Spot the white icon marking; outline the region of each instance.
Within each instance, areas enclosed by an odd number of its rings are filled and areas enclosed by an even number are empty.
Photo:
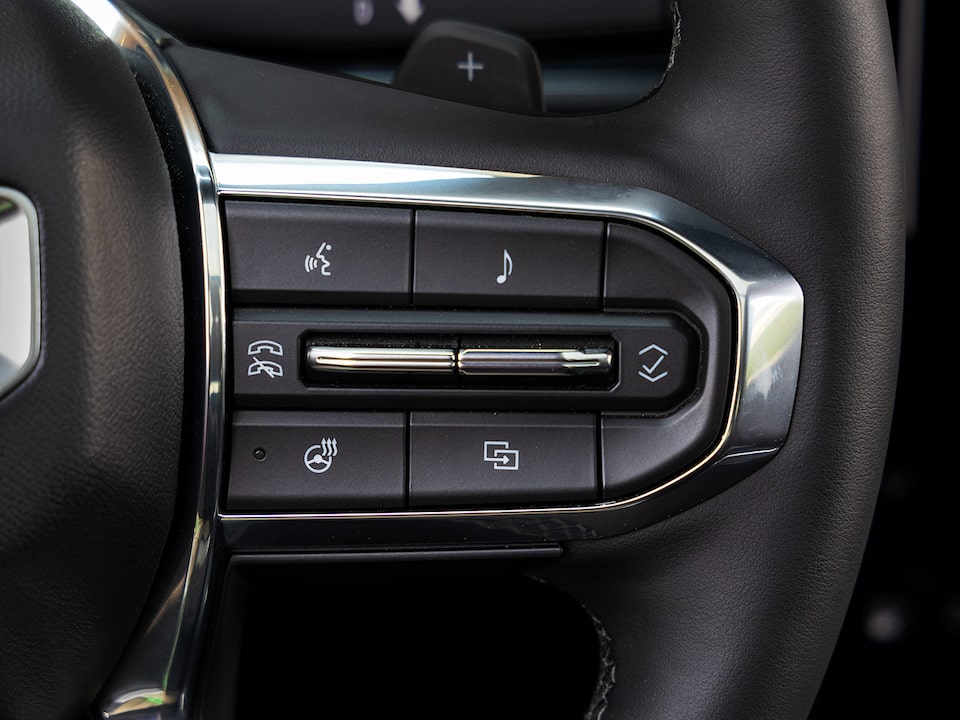
[[[338,455],[338,447],[336,438],[323,438],[320,443],[308,447],[304,454],[303,460],[306,468],[311,472],[317,474],[325,473],[332,466],[333,458]]]
[[[372,0],[354,0],[353,5],[353,15],[355,23],[359,26],[366,26],[372,21],[374,14],[374,6]]]
[[[660,355],[657,359],[652,366],[642,365],[643,370],[648,373],[653,373],[654,370],[661,364],[665,357],[665,355]]]
[[[248,368],[248,376],[254,376],[262,374],[266,374],[271,379],[279,377],[283,377],[283,369],[281,365],[273,361],[263,360],[259,358],[255,358]]]
[[[321,275],[329,277],[333,273],[329,270],[331,263],[325,256],[326,251],[332,250],[332,246],[324,242],[320,246],[314,255],[305,255],[304,268],[307,273],[319,269]]]
[[[270,340],[258,340],[249,344],[247,354],[254,359],[248,367],[248,376],[254,376],[264,374],[273,379],[283,376],[283,368],[280,363],[267,359],[262,359],[259,355],[264,352],[278,357],[283,357],[283,348],[281,344]]]
[[[395,7],[406,23],[413,26],[425,12],[420,0],[397,0]]]
[[[652,383],[659,381],[668,375],[668,371],[664,371],[655,376],[653,374],[669,354],[666,350],[655,344],[652,344],[637,353],[642,359],[645,355],[651,358],[657,358],[650,364],[642,363],[638,375]]]
[[[505,441],[484,441],[483,445],[484,453],[484,461],[492,463],[494,470],[509,470],[514,471],[519,469],[519,457],[520,451],[515,449],[510,449],[509,442]]]
[[[283,350],[282,345],[274,341],[266,340],[258,340],[249,344],[248,349],[248,356],[254,356],[258,355],[262,352],[267,352],[276,356],[283,357]]]
[[[512,274],[513,270],[513,261],[508,251],[504,248],[503,255],[503,273],[497,276],[496,281],[499,284],[503,285]]]
[[[466,71],[468,82],[473,82],[475,73],[476,72],[484,69],[483,63],[479,62],[475,62],[473,51],[468,51],[466,60],[462,61],[457,64],[457,69]]]

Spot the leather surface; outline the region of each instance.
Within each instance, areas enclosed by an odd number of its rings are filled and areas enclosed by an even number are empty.
[[[125,645],[150,587],[170,521],[177,481],[182,402],[183,340],[179,249],[168,176],[155,133],[130,70],[114,48],[67,2],[4,0],[0,14],[0,185],[15,187],[33,200],[39,214],[42,285],[42,344],[39,365],[26,382],[0,401],[0,719],[79,718],[87,709]]]
[[[187,48],[169,50],[196,104],[213,150],[444,165],[588,178],[646,187],[674,196],[710,214],[758,244],[795,274],[805,293],[805,333],[797,404],[790,434],[780,454],[759,472],[703,504],[651,527],[612,539],[568,544],[566,557],[540,573],[584,602],[608,630],[618,668],[605,718],[803,718],[807,714],[830,656],[858,570],[884,462],[896,376],[903,276],[902,170],[896,83],[885,6],[877,0],[771,0],[763,2],[688,0],[679,4],[682,19],[674,65],[655,94],[632,107],[598,116],[553,118],[514,115],[464,106],[369,84]]]

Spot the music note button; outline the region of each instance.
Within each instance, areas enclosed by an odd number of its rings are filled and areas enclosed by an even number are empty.
[[[513,273],[513,263],[512,258],[507,250],[503,249],[503,271],[496,279],[497,284],[503,285]]]
[[[601,221],[520,214],[416,210],[414,237],[414,304],[422,307],[549,308],[596,309],[600,308],[604,225]]]

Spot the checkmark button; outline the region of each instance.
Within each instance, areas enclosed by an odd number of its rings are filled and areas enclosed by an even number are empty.
[[[664,370],[658,374],[654,374],[664,361],[669,355],[668,351],[656,344],[651,344],[638,352],[642,362],[640,371],[638,371],[638,375],[651,383],[655,383],[668,376],[669,370]]]

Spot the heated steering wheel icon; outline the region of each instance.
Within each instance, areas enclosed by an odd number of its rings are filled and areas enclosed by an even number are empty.
[[[332,465],[333,459],[338,453],[337,438],[325,438],[318,444],[312,445],[305,451],[303,459],[305,467],[311,472],[317,474],[325,473]]]

